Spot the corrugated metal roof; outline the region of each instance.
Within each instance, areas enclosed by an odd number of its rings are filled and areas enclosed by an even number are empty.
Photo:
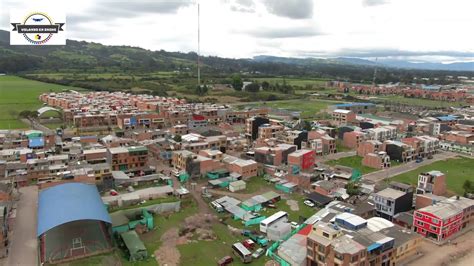
[[[40,192],[38,206],[38,217],[37,236],[41,235],[53,228],[69,222],[81,220],[97,220],[109,223],[112,222],[98,191],[95,185],[91,185],[79,183],[66,183],[46,189]]]

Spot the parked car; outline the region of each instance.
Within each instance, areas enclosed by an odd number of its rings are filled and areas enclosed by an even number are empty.
[[[258,259],[260,257],[265,253],[265,249],[261,248],[258,248],[252,255],[252,256],[254,259]]]
[[[230,256],[226,256],[222,258],[217,262],[217,265],[221,266],[225,266],[228,265],[233,262],[233,258]]]
[[[420,163],[424,161],[423,160],[421,157],[419,157],[416,159],[416,163]]]
[[[252,250],[255,248],[255,242],[253,240],[249,239],[246,239],[242,241],[242,245],[246,247],[247,249]]]
[[[308,206],[310,207],[314,207],[315,205],[312,201],[308,200],[304,200],[304,202],[303,203]]]
[[[433,155],[431,154],[430,153],[427,157],[427,159],[433,159]]]
[[[266,207],[274,209],[276,208],[275,204],[267,204]]]
[[[117,191],[112,189],[113,190],[110,190],[109,194],[112,196],[117,196],[118,194],[118,192]]]
[[[250,236],[253,232],[249,230],[244,230],[246,229],[242,230],[241,234],[244,236]]]

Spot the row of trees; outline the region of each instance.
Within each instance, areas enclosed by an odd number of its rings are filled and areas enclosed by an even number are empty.
[[[283,83],[281,84],[277,82],[274,84],[267,82],[269,81],[264,81],[260,83],[256,81],[254,81],[246,86],[244,91],[253,92],[259,92],[260,90],[267,91],[273,91],[282,93],[287,94],[293,94],[294,92],[294,87],[288,84],[287,84],[285,79],[283,79]],[[231,84],[235,91],[241,91],[243,88],[244,83],[240,75],[233,75],[231,79]]]

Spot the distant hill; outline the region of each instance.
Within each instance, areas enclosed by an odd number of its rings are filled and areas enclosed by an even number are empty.
[[[422,62],[418,63],[406,61],[398,60],[380,59],[379,62],[384,65],[399,68],[413,69],[436,70],[460,71],[474,71],[474,62],[463,62],[443,64],[441,63],[436,63]]]
[[[109,46],[83,41],[67,40],[67,46],[9,46],[9,32],[0,30],[0,73],[28,73],[36,71],[47,72],[59,72],[59,71],[88,73],[101,72],[133,72],[146,73],[160,71],[178,71],[194,75],[196,66],[197,54],[193,52],[185,53],[179,52],[153,51],[137,47],[123,46]],[[372,81],[375,62],[358,58],[288,58],[262,55],[247,59],[237,59],[208,56],[200,58],[203,65],[202,72],[208,76],[229,78],[231,74],[240,73],[245,74],[273,76],[298,76],[347,80],[362,82]],[[416,71],[400,69],[395,69],[400,67],[415,68],[409,64],[401,67],[401,62],[379,62],[377,81],[382,83],[384,82],[411,81],[414,76],[432,77],[446,75],[470,75],[470,73],[443,71]],[[467,65],[460,63],[451,66],[457,70],[464,70],[473,64]],[[426,65],[432,69],[436,69],[434,65]],[[443,65],[445,70],[449,69],[448,65]],[[418,69],[423,65],[417,65]]]

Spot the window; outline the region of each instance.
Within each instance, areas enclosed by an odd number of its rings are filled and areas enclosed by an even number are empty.
[[[343,255],[339,253],[335,253],[335,258],[340,259],[338,260],[343,260]]]
[[[318,247],[318,251],[322,253],[326,252],[325,251],[325,247],[323,245],[319,245]]]
[[[439,222],[440,221],[434,218],[432,220],[433,223],[438,224]]]
[[[351,262],[356,262],[358,259],[358,255],[354,255],[353,257],[352,255]]]
[[[325,232],[323,232],[323,236],[327,238],[329,238],[329,234]]]
[[[325,262],[325,257],[321,255],[318,255],[318,261]]]

